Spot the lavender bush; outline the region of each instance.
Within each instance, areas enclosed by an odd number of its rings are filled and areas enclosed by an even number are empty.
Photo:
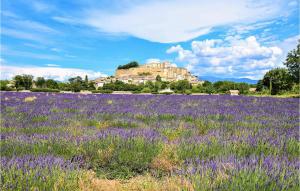
[[[223,96],[210,95],[200,96],[176,95],[107,95],[93,94],[89,95],[69,94],[1,92],[1,140],[0,144],[1,158],[1,190],[22,190],[31,189],[48,190],[59,189],[61,184],[65,185],[64,190],[74,190],[79,189],[80,178],[84,172],[91,171],[96,172],[98,178],[115,179],[127,179],[148,174],[155,178],[170,177],[179,177],[189,182],[194,190],[299,190],[299,113],[299,99],[291,98],[284,99],[267,97]]]

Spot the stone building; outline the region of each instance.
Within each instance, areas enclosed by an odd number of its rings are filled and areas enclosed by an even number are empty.
[[[117,69],[115,73],[115,76],[105,77],[98,78],[94,80],[95,83],[97,88],[102,86],[106,83],[114,82],[117,80],[121,81],[125,83],[136,84],[146,83],[148,81],[152,81],[152,82],[156,81],[156,77],[159,75],[160,76],[162,81],[171,81],[169,82],[187,79],[191,84],[196,84],[200,83],[200,82],[197,77],[188,72],[187,69],[174,66],[169,62],[162,62],[160,63],[156,62],[154,63],[150,63],[127,69]]]
[[[115,78],[126,83],[131,83],[135,84],[144,83],[147,81],[155,81],[157,76],[159,75],[161,77],[162,81],[175,81],[187,79],[190,83],[195,84],[199,83],[199,81],[196,76],[193,76],[189,71],[188,73],[187,69],[174,66],[169,62],[164,62],[158,63],[154,62],[156,63],[150,63],[137,67],[126,69],[117,69],[115,74]]]

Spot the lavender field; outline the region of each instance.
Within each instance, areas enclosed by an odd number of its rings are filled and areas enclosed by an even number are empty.
[[[75,94],[1,92],[1,177],[0,182],[1,190],[299,190],[299,105],[299,98],[281,98],[214,95],[200,96],[178,95],[116,95],[94,94],[87,95]]]

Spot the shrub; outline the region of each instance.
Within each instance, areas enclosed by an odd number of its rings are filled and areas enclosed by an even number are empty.
[[[144,93],[151,93],[151,89],[148,87],[144,87],[146,88],[143,88],[141,92]]]
[[[90,92],[95,93],[101,93],[101,90],[93,90]]]
[[[57,89],[43,88],[33,88],[29,91],[34,92],[59,92],[61,91]]]
[[[140,94],[142,92],[138,90],[136,90],[131,92],[134,94]]]
[[[185,94],[188,95],[192,94],[192,91],[190,90],[185,90]]]
[[[133,61],[127,64],[118,66],[118,69],[127,69],[135,67],[138,67],[140,65],[135,61]]]
[[[111,94],[113,91],[111,90],[93,90],[90,92],[95,93]]]
[[[173,94],[173,92],[163,92],[159,94],[169,95]]]
[[[150,169],[150,165],[152,161],[159,153],[163,145],[158,142],[154,143],[140,138],[129,139],[127,140],[115,138],[116,139],[107,139],[100,142],[89,143],[83,148],[85,157],[89,158],[90,164],[93,170],[95,170],[98,175],[103,176],[110,179],[118,178],[119,179],[127,179],[146,172]],[[95,152],[96,149],[99,152]]]
[[[110,94],[114,91],[110,90],[101,90],[101,93],[108,94]]]

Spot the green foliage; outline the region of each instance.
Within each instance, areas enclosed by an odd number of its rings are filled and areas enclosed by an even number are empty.
[[[143,73],[138,73],[139,76],[147,76],[152,74],[149,72],[141,72]]]
[[[190,90],[185,90],[184,94],[185,93],[187,95],[193,94],[192,93],[192,91]]]
[[[171,89],[176,91],[177,92],[184,93],[186,89],[187,90],[188,90],[192,89],[192,85],[190,84],[188,80],[180,80],[176,82],[172,82],[170,85],[170,87]]]
[[[262,81],[263,81],[264,86],[268,87],[270,90],[272,95],[278,94],[280,91],[285,90],[289,90],[291,89],[293,84],[290,76],[287,69],[283,68],[276,68],[267,72],[264,76]]]
[[[292,93],[299,94],[300,92],[300,84],[294,84],[292,88]]]
[[[235,84],[234,82],[228,81],[218,81],[214,83],[213,86],[217,91],[217,92],[224,93],[229,92],[227,91],[232,90],[236,89]]]
[[[100,93],[109,94],[113,92],[112,90],[106,89],[103,90],[103,89],[99,90],[93,90],[90,92],[95,93]]]
[[[9,82],[8,80],[0,80],[0,90],[3,91],[12,91],[13,89],[9,87],[6,86],[10,83]]]
[[[156,81],[161,82],[162,80],[160,75],[157,75],[156,77]]]
[[[205,93],[209,94],[216,93],[216,90],[211,82],[207,81],[203,81],[205,82],[202,84],[197,85],[197,88],[200,93]]]
[[[159,94],[169,95],[173,94],[173,92],[163,92]]]
[[[32,92],[59,92],[61,91],[57,89],[43,88],[33,88],[29,90]]]
[[[293,82],[298,84],[299,83],[300,67],[300,40],[298,40],[298,43],[297,48],[289,52],[287,56],[286,61],[285,60],[284,64],[288,69],[289,72],[292,77]]]
[[[29,171],[25,171],[15,168],[10,169],[1,171],[0,190],[13,190],[17,191],[28,190],[43,190],[47,191],[54,190],[72,190],[74,191],[79,190],[79,185],[78,179],[82,176],[82,172],[77,170],[71,171],[66,171],[62,169],[58,168],[46,169],[40,169],[36,168]]]
[[[261,91],[265,88],[263,82],[263,80],[258,80],[257,84],[256,85],[256,91]]]
[[[47,79],[45,82],[45,86],[50,89],[59,89],[58,83],[54,80],[52,79]]]
[[[121,91],[135,91],[139,90],[139,92],[142,88],[143,87],[133,84],[128,84],[121,81],[116,80],[118,81],[108,83],[103,85],[102,89],[104,90]]]
[[[32,75],[28,75],[25,74],[21,75],[16,75],[14,78],[15,83],[15,87],[18,89],[19,88],[23,88],[27,90],[29,90],[32,86],[33,77]]]
[[[37,81],[36,79],[35,84],[38,88],[45,88],[45,86],[46,80],[42,77],[37,77]]]
[[[151,93],[151,89],[148,87],[144,87],[146,88],[143,88],[141,92],[144,93]]]
[[[203,87],[207,87],[213,85],[212,83],[208,81],[203,81],[205,82],[202,84]]]
[[[77,92],[81,92],[79,91],[84,89],[84,82],[80,76],[76,76],[78,77],[70,78],[69,81],[69,89],[72,91]]]
[[[131,62],[127,64],[118,66],[117,70],[118,69],[127,69],[135,67],[138,67],[139,66],[138,62],[134,61]]]
[[[236,83],[235,88],[240,91],[238,92],[241,94],[247,94],[249,92],[249,88],[250,88],[249,84],[245,83]]]

